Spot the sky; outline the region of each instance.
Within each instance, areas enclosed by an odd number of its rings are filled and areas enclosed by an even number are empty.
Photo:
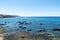
[[[25,16],[60,16],[60,0],[0,0],[0,14],[14,15]]]

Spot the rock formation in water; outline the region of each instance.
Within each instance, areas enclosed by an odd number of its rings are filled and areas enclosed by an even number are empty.
[[[60,31],[60,29],[58,28],[55,28],[51,30],[55,31]]]

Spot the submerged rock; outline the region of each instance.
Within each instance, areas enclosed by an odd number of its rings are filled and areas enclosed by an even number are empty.
[[[40,23],[40,25],[43,25],[43,23]]]
[[[24,31],[22,32],[13,34],[6,36],[5,37],[6,40],[60,40],[60,38],[56,38],[54,34],[47,33],[41,34],[32,34],[28,32]],[[52,35],[54,36],[48,36],[48,34]]]
[[[22,28],[24,26],[19,26],[19,28]]]
[[[38,30],[35,32],[45,32],[47,30]]]
[[[22,27],[22,29],[26,29],[26,27]]]
[[[51,30],[55,31],[60,31],[60,29],[58,28],[55,28]]]
[[[1,25],[7,25],[5,24],[0,24]]]
[[[30,30],[26,30],[28,31],[32,31],[32,29],[28,29]]]

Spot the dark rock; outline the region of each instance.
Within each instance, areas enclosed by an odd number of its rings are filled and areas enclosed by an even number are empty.
[[[25,36],[21,36],[22,40],[24,37]]]
[[[23,26],[24,22],[18,21],[19,25],[22,24]]]
[[[19,28],[22,28],[24,26],[19,26]]]
[[[55,31],[60,31],[60,29],[58,28],[56,28],[51,30]]]
[[[45,32],[45,30],[37,30],[37,32]]]
[[[7,25],[5,24],[0,24],[1,25]]]
[[[43,25],[43,23],[40,23],[40,25]]]
[[[26,29],[26,27],[21,28],[24,29]]]
[[[30,30],[26,30],[28,31],[32,31],[32,29],[28,29]]]

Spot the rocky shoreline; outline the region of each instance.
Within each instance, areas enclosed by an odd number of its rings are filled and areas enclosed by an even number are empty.
[[[15,33],[10,35],[6,35],[4,38],[4,40],[60,40],[60,37],[59,39],[56,35],[49,33],[45,33],[37,35],[39,34],[32,34],[28,32],[21,32],[19,33]]]
[[[19,31],[21,32],[16,32],[8,35],[7,33],[6,35],[3,33],[0,34],[0,40],[60,40],[60,38],[56,35],[52,33],[42,32],[41,32],[37,34],[36,33],[34,34],[28,31]]]

